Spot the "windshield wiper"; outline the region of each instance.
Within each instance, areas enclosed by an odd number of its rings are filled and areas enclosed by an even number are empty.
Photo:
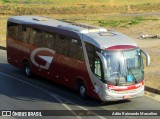
[[[120,78],[120,69],[121,71],[120,66],[120,62],[118,60],[118,66],[117,71],[118,73],[117,74],[116,85],[118,86]]]
[[[131,68],[128,68],[128,65],[127,68],[127,69],[131,74],[132,75],[135,82],[135,84],[137,84],[137,80],[134,76],[132,70],[131,72]]]

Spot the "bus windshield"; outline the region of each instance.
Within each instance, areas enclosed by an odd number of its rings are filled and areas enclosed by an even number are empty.
[[[132,49],[134,50],[117,51],[102,51],[102,55],[105,57],[107,64],[106,68],[104,72],[105,81],[109,84],[118,85],[128,85],[135,84],[142,81],[143,79],[144,74],[143,71],[143,65],[142,60],[141,53],[139,49]]]

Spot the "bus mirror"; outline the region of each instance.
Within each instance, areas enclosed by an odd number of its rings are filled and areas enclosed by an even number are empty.
[[[105,70],[106,72],[107,66],[107,62],[105,58],[101,53],[97,52],[96,51],[97,54],[100,58],[102,62],[104,72]]]
[[[140,51],[145,55],[146,59],[146,66],[149,66],[150,64],[150,57],[148,53],[146,51],[142,50]]]

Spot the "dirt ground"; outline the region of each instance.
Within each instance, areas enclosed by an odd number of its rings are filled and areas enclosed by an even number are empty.
[[[148,34],[149,35],[160,35],[160,20],[156,22],[150,21],[148,23],[148,21],[135,26],[127,30],[128,29],[120,29],[122,32],[128,35],[134,39],[138,44],[140,48],[148,52],[149,56],[150,54],[151,61],[150,65],[146,67],[145,65],[145,71],[144,69],[145,75],[145,82],[146,86],[149,86],[158,89],[160,89],[160,39],[139,39],[138,37],[142,35]]]
[[[150,66],[145,67],[145,81],[146,85],[157,89],[160,89],[160,38],[159,40],[153,39],[149,39],[147,40],[142,40],[144,41],[137,40],[137,42],[141,48],[148,52],[149,56],[150,54],[151,61]]]

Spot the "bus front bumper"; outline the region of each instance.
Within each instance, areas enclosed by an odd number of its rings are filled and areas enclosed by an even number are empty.
[[[100,96],[102,101],[111,101],[124,100],[133,98],[140,97],[144,95],[144,85],[136,89],[132,90],[119,91],[118,93],[118,91],[110,90],[105,90],[103,94]]]

